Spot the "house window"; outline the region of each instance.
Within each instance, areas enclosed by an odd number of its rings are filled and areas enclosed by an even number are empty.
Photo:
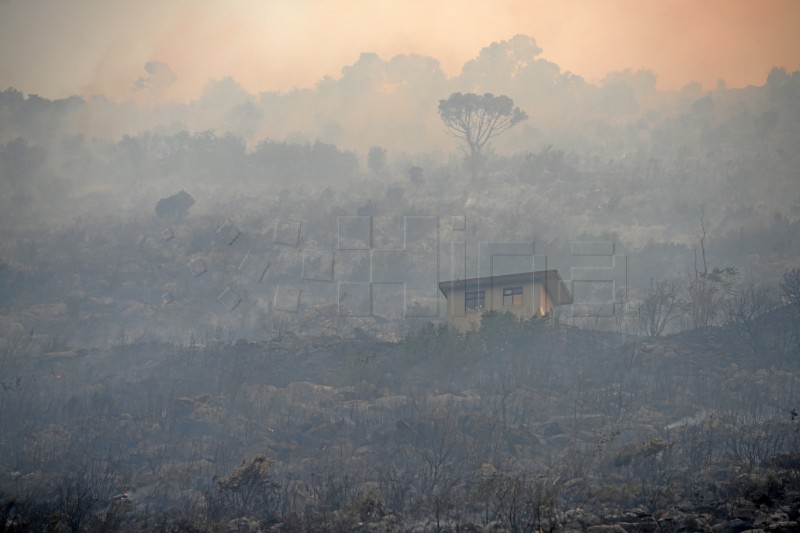
[[[485,304],[485,291],[481,290],[482,291],[474,291],[466,292],[465,299],[465,306],[467,310],[479,310],[484,308]]]
[[[518,306],[523,304],[522,297],[523,291],[522,287],[503,288],[503,306]]]

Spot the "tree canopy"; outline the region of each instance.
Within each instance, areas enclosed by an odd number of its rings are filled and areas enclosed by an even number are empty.
[[[514,107],[514,103],[512,99],[504,95],[496,96],[490,93],[479,95],[472,93],[463,94],[458,92],[450,95],[448,99],[439,101],[439,114],[446,127],[448,134],[464,142],[466,146],[462,147],[468,158],[468,162],[473,178],[475,178],[481,162],[481,150],[487,144],[489,140],[506,131],[518,123],[527,119],[528,115],[518,107]]]
[[[155,208],[156,213],[159,218],[180,218],[194,205],[195,201],[191,195],[185,191],[182,190],[171,196],[159,200]]]

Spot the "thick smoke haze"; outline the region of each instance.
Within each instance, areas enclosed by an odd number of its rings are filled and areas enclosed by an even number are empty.
[[[351,64],[363,52],[373,52],[384,58],[410,53],[437,58],[448,77],[456,76],[481,47],[516,34],[534,35],[550,61],[595,83],[612,71],[647,68],[659,73],[658,89],[676,90],[695,80],[709,90],[722,78],[731,88],[758,85],[773,65],[796,71],[800,49],[797,38],[800,7],[790,0],[696,2],[685,0],[645,3],[628,0],[593,2],[504,1],[481,3],[447,0],[435,2],[287,1],[263,2],[241,1],[222,4],[173,0],[156,4],[115,1],[99,3],[90,1],[52,2],[36,1],[7,1],[0,6],[0,85],[51,98],[102,95],[115,101],[134,99],[140,103],[196,100],[208,79],[235,78],[251,93],[308,88],[327,76],[338,77],[341,65]],[[179,79],[156,96],[137,94],[131,84],[141,76],[142,64],[155,60],[169,65]]]
[[[288,532],[315,531],[800,531],[800,9],[789,1],[436,1],[277,0],[130,2],[0,0],[0,531],[191,531]]]
[[[448,136],[436,111],[437,101],[456,91],[508,95],[530,118],[490,144],[488,157],[496,159],[494,173],[524,181],[527,172],[541,172],[542,161],[555,155],[561,172],[571,169],[555,183],[604,191],[618,205],[649,205],[654,199],[628,178],[617,181],[602,178],[619,165],[652,183],[649,191],[668,190],[670,206],[698,211],[702,205],[731,231],[737,223],[725,214],[749,205],[766,217],[778,212],[794,217],[799,200],[795,175],[799,73],[774,66],[756,87],[731,88],[722,82],[709,91],[695,83],[673,91],[658,89],[658,73],[645,69],[612,72],[594,84],[548,60],[535,38],[521,34],[486,45],[453,76],[448,76],[435,58],[411,53],[387,58],[363,52],[356,62],[342,67],[339,77],[326,77],[310,88],[281,92],[250,93],[233,77],[209,81],[198,98],[184,103],[154,103],[143,107],[133,102],[116,102],[103,97],[48,99],[9,88],[2,92],[0,138],[4,150],[5,208],[33,222],[37,212],[48,218],[73,217],[87,212],[62,201],[70,198],[89,207],[93,194],[111,195],[129,207],[146,205],[175,188],[207,188],[209,195],[251,194],[269,183],[345,186],[347,170],[324,177],[323,167],[289,176],[279,170],[273,158],[293,157],[264,151],[279,144],[325,146],[346,152],[363,171],[367,171],[367,151],[376,146],[387,151],[392,167],[373,184],[380,187],[390,175],[403,180],[408,168],[459,164],[458,143]],[[634,230],[629,222],[590,218],[573,228],[567,215],[561,224],[581,232],[591,227],[604,231],[615,231],[642,244],[647,239],[692,241],[696,232],[685,218],[677,215],[673,228],[641,221]],[[145,98],[175,85],[179,75],[165,62],[148,61],[130,87]],[[458,178],[446,179],[456,196],[467,194],[466,185]],[[597,177],[569,177],[573,170]]]

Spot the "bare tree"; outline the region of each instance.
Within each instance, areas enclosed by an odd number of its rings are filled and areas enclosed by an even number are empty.
[[[695,249],[695,257],[694,272],[689,277],[688,289],[689,297],[689,307],[691,315],[691,324],[693,328],[704,328],[712,325],[724,309],[727,298],[732,294],[733,282],[738,273],[734,267],[719,268],[715,266],[710,272],[705,248],[706,234],[703,214],[701,214],[701,224],[702,234],[699,239],[702,267],[701,271],[698,262],[697,250]]]
[[[740,338],[748,344],[754,355],[758,355],[763,350],[767,325],[764,315],[775,309],[778,301],[776,293],[773,288],[766,286],[763,282],[757,285],[752,283],[746,285],[733,296],[728,303],[728,322]]]
[[[388,464],[380,469],[378,474],[379,492],[384,503],[390,509],[396,512],[403,512],[412,490],[414,483],[414,472],[409,468],[398,468],[392,464]]]
[[[640,309],[640,318],[643,328],[650,337],[656,337],[661,335],[672,317],[679,307],[681,302],[678,296],[677,282],[673,280],[651,279],[650,287],[645,294]]]
[[[334,461],[318,465],[312,472],[309,487],[309,492],[314,498],[318,511],[324,515],[342,509],[353,501],[356,496],[355,477],[346,467],[342,461]]]
[[[65,475],[58,487],[57,510],[56,519],[71,532],[79,532],[91,515],[92,511],[98,503],[88,479],[78,474]]]
[[[274,480],[271,473],[273,462],[262,455],[257,455],[254,459],[243,461],[241,465],[235,469],[231,475],[221,478],[215,476],[214,481],[217,486],[217,493],[208,495],[209,508],[214,510],[218,515],[228,513],[233,517],[248,516],[252,515],[267,523],[275,519],[279,507],[280,486]]]
[[[800,351],[800,268],[795,268],[785,273],[780,284],[780,288],[782,301],[788,305],[790,316],[789,324],[790,324],[789,330],[790,341],[794,350]]]
[[[458,458],[462,456],[463,452],[457,431],[451,420],[435,420],[421,432],[419,445],[415,449],[417,456],[416,468],[417,480],[416,484],[420,498],[419,503],[420,508],[429,511],[435,520],[435,531],[441,531],[443,526],[449,521],[455,502],[455,489],[458,479]]]
[[[797,312],[800,313],[800,268],[795,268],[785,273],[781,282],[780,287],[783,300]]]
[[[564,521],[557,500],[559,488],[556,477],[549,472],[543,472],[533,476],[526,471],[515,474],[496,473],[485,481],[491,495],[492,513],[508,531],[519,533],[538,531],[549,532],[561,530]]]

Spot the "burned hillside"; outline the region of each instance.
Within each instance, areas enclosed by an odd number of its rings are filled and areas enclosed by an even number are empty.
[[[391,343],[362,334],[360,339],[291,334],[260,342],[228,340],[222,335],[194,345],[132,339],[109,348],[53,351],[25,335],[4,348],[5,375],[2,386],[2,487],[7,529],[35,529],[54,519],[95,530],[111,521],[126,530],[240,527],[256,530],[338,529],[342,527],[397,529],[495,524],[513,530],[516,519],[552,529],[579,529],[622,522],[624,528],[768,526],[789,532],[797,523],[800,452],[800,380],[795,356],[759,360],[719,328],[655,339],[625,338],[615,333],[582,330],[544,318],[523,322],[502,314],[466,336],[431,325]],[[254,487],[231,481],[242,468],[261,465]]]

